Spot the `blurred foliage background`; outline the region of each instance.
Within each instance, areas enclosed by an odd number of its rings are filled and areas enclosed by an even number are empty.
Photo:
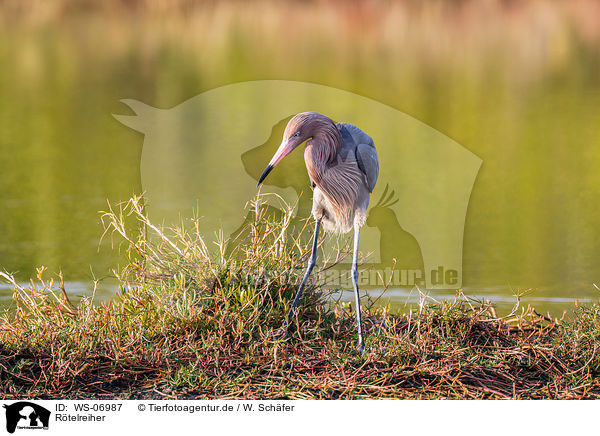
[[[600,2],[589,0],[557,1],[363,1],[234,1],[0,0],[0,266],[25,280],[42,264],[76,282],[88,279],[90,267],[101,276],[123,259],[108,243],[97,250],[101,228],[97,211],[105,208],[106,200],[120,201],[141,190],[139,164],[143,137],[115,122],[110,113],[123,113],[122,98],[132,98],[166,109],[202,92],[229,83],[261,79],[281,79],[311,82],[343,89],[383,102],[422,121],[455,140],[484,160],[470,202],[465,230],[463,275],[465,288],[505,297],[517,288],[535,288],[534,295],[562,308],[572,298],[597,298],[592,283],[599,280],[600,220]],[[6,299],[11,290],[0,290]]]

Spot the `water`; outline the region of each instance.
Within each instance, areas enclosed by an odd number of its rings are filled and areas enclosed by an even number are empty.
[[[509,309],[516,291],[532,289],[524,301],[556,314],[572,306],[572,300],[597,301],[598,293],[592,283],[599,283],[600,231],[597,225],[600,217],[600,26],[582,5],[466,6],[460,8],[391,6],[375,8],[353,5],[336,8],[325,5],[249,6],[225,3],[181,14],[174,10],[141,12],[131,21],[131,11],[48,10],[23,12],[27,19],[15,20],[6,8],[0,11],[0,217],[0,266],[24,281],[35,275],[35,268],[43,264],[52,272],[62,271],[75,295],[89,292],[91,272],[101,277],[125,262],[125,255],[107,240],[99,244],[102,228],[98,211],[143,190],[140,166],[144,136],[118,123],[111,115],[132,113],[118,101],[129,97],[166,110],[218,86],[251,80],[278,79],[306,82],[342,89],[380,102],[427,124],[481,159],[465,218],[462,257],[463,286],[468,294],[483,296]],[[396,306],[414,302],[410,289],[396,289],[383,296]],[[261,145],[271,132],[260,129],[263,141],[246,143],[245,153]],[[164,161],[164,173],[177,172],[177,159]],[[0,306],[9,302],[10,288],[0,287]],[[108,285],[99,291],[99,298],[110,298],[116,289]],[[455,291],[430,290],[431,297],[444,298]],[[195,205],[177,205],[170,211],[188,213]],[[207,160],[222,151],[213,146],[205,151]],[[388,172],[402,164],[387,160]],[[384,154],[394,145],[378,144]],[[244,162],[248,174],[258,170]],[[294,25],[281,25],[292,15]],[[271,120],[273,127],[284,117]]]

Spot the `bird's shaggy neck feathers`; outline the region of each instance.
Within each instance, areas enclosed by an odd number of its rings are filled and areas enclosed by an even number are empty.
[[[308,112],[296,115],[290,122],[286,130],[286,135],[292,135],[300,129],[302,138],[313,138],[306,143],[304,156],[307,169],[310,178],[329,200],[330,205],[328,212],[336,223],[336,230],[344,232],[351,228],[354,217],[354,203],[357,197],[361,175],[355,160],[353,156],[340,156],[342,141],[339,129],[332,120],[321,114]]]

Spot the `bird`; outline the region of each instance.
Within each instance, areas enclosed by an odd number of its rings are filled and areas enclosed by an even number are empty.
[[[282,142],[258,180],[258,188],[276,165],[296,148],[305,142],[304,158],[313,193],[312,215],[316,221],[310,258],[305,272],[285,321],[283,330],[287,333],[290,318],[297,306],[305,286],[316,263],[319,232],[322,225],[324,232],[344,234],[354,230],[353,253],[351,273],[355,298],[358,339],[358,350],[364,352],[364,342],[358,282],[358,255],[360,228],[365,224],[370,196],[375,187],[379,173],[379,165],[376,148],[373,139],[359,128],[352,124],[343,122],[335,122],[327,116],[317,112],[304,112],[291,117],[284,131]]]

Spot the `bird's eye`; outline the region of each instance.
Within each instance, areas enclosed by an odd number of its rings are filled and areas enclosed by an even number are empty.
[[[294,137],[298,137],[300,135],[300,131],[298,131],[292,136]]]

